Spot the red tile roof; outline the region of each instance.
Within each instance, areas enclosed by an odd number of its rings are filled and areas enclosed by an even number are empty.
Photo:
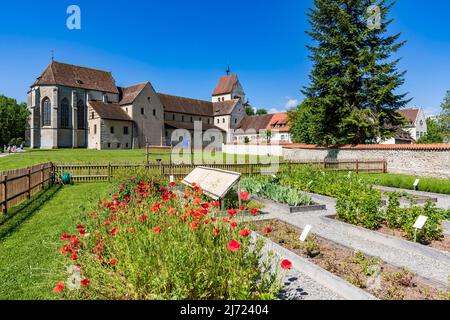
[[[91,107],[96,111],[100,118],[110,120],[132,121],[132,120],[124,110],[117,104],[109,104],[98,101],[90,101],[89,103],[90,107]]]
[[[195,129],[195,124],[191,122],[171,121],[165,121],[165,125],[168,126],[172,127],[176,129],[180,129],[193,130]],[[211,129],[216,129],[220,131],[225,132],[226,131],[216,126],[215,125],[202,123],[202,129],[203,131]]]
[[[330,149],[353,150],[450,150],[450,144],[443,144],[445,143],[437,144],[408,144],[386,145],[379,144],[367,145],[355,145],[333,146],[326,147],[322,146],[312,145],[298,143],[294,143],[283,146],[287,149]]]
[[[75,88],[79,88],[99,91],[111,93],[119,93],[114,80],[110,72],[103,71],[84,67],[67,64],[52,61],[46,69],[33,85],[33,86],[42,85],[60,85]]]
[[[128,87],[124,88],[118,88],[120,93],[120,100],[119,104],[122,105],[127,105],[132,104],[148,83],[149,82],[144,82],[146,83],[142,83]]]
[[[248,131],[253,130],[257,132],[261,130],[266,130],[270,123],[272,118],[272,114],[268,114],[268,115],[246,116],[243,119],[240,124],[238,129],[245,130],[243,131]]]
[[[418,116],[419,110],[418,108],[411,108],[407,109],[403,109],[398,111],[402,116],[408,120],[408,125],[410,125],[412,123],[414,126],[416,122]]]
[[[272,115],[272,118],[267,128],[266,129],[275,131],[284,132],[288,132],[290,131],[290,127],[288,123],[288,114],[286,113],[277,113]]]
[[[158,95],[163,106],[165,112],[181,113],[200,116],[204,116],[213,117],[213,106],[212,102],[194,99],[176,96],[158,93]]]
[[[235,84],[237,83],[237,76],[236,74],[232,74],[230,75],[224,76],[220,78],[218,84],[215,89],[212,95],[215,96],[227,94],[231,93]]]

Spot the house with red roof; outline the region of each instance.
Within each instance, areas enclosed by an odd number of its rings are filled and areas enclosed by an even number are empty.
[[[413,107],[411,108],[404,109],[397,111],[405,118],[406,124],[405,128],[398,129],[398,134],[394,137],[385,141],[381,142],[381,144],[412,144],[427,134],[427,127],[425,114],[422,108]]]

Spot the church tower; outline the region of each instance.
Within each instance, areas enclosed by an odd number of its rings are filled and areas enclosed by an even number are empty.
[[[246,101],[246,96],[242,86],[240,83],[236,74],[230,74],[229,66],[227,70],[227,75],[220,78],[218,83],[212,95],[212,102],[219,102],[240,99],[244,105]]]

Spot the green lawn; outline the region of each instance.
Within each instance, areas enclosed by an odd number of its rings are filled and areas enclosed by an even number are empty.
[[[49,162],[73,164],[82,163],[91,163],[95,164],[112,162],[110,163],[138,162],[145,163],[146,159],[146,153],[144,149],[122,150],[106,150],[70,149],[59,149],[55,150],[29,150],[25,153],[15,154],[0,158],[0,171],[14,169]],[[163,162],[170,162],[170,151],[164,150],[158,151],[152,150],[150,153],[150,161],[155,164],[157,159],[162,159]],[[227,155],[222,153],[218,153],[217,157],[221,157],[225,159],[231,158],[234,162],[258,161],[258,158],[254,156],[239,156]],[[268,156],[259,158],[264,163],[268,163]],[[204,161],[208,160],[209,157],[204,156]],[[277,156],[273,159],[279,159]]]
[[[23,300],[48,299],[54,298],[52,290],[56,282],[64,280],[64,266],[67,261],[59,252],[61,244],[60,235],[64,232],[70,232],[82,215],[88,213],[96,204],[96,200],[108,192],[110,184],[84,184],[72,186],[66,186],[54,193],[53,197],[34,212],[30,212],[27,220],[22,219],[19,226],[7,237],[0,241],[0,300],[5,299]]]

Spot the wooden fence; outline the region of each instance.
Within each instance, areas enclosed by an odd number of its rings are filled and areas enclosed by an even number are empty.
[[[238,172],[245,176],[258,175],[262,173],[267,174],[275,174],[282,168],[288,167],[292,168],[296,166],[307,164],[330,170],[363,172],[376,173],[385,173],[387,169],[385,160],[327,160],[322,161],[310,162],[284,162],[277,165],[257,164],[201,164],[197,165],[193,164],[184,164],[180,165],[163,163],[146,165],[145,163],[127,164],[61,164],[55,165],[55,172],[57,176],[66,173],[70,173],[74,182],[85,182],[110,181],[114,178],[141,170],[146,172],[151,175],[157,175],[168,176],[172,175],[176,178],[183,178],[191,172],[196,166],[205,166],[213,168]]]
[[[53,168],[54,167],[52,163],[47,163],[30,167],[2,172],[0,172],[0,208],[3,213],[7,213],[8,209],[18,204],[27,199],[30,199],[32,195],[51,183]]]

